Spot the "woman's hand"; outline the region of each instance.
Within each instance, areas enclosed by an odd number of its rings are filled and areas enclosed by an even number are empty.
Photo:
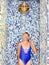
[[[39,50],[36,48],[35,47],[34,53],[37,54],[39,53]]]

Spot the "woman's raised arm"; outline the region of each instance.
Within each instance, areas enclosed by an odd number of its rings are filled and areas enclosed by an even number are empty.
[[[34,42],[35,41],[31,41],[31,47],[35,54],[39,53],[38,52],[38,49],[35,47]]]

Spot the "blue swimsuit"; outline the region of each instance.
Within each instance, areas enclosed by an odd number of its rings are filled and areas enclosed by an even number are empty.
[[[25,53],[23,48],[21,44],[20,51],[20,58],[24,63],[26,65],[27,63],[31,58],[31,45],[29,48],[27,52]]]

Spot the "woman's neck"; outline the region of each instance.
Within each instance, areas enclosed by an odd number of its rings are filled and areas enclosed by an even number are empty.
[[[25,42],[29,42],[29,40],[22,40]]]
[[[29,41],[30,40],[25,40],[23,41],[25,45],[27,45]]]

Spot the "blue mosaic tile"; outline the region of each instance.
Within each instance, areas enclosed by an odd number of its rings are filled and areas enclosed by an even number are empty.
[[[9,1],[9,0],[7,0],[7,26],[8,26],[8,39],[7,39],[7,51],[6,52],[7,54],[6,55],[7,55],[7,58],[9,58],[9,62],[8,62],[8,60],[7,60],[7,65],[9,64],[9,65],[13,65],[13,64],[16,65],[17,62],[18,60],[16,60],[17,58],[16,58],[16,50],[17,50],[17,45],[19,41],[21,41],[22,40],[22,33],[26,31],[29,32],[30,35],[30,39],[33,39],[35,41],[35,46],[39,48],[39,42],[38,39],[39,39],[39,23],[38,20],[39,20],[38,9],[39,8],[38,5],[40,4],[36,2],[33,1],[32,2],[28,2],[31,8],[31,10],[28,12],[28,14],[25,15],[20,13],[18,10],[18,5],[20,5],[18,4],[19,2],[16,1],[16,0],[13,1],[11,0]],[[39,61],[38,59],[39,59],[39,55],[36,55],[34,53],[33,62],[34,62],[34,65],[36,64],[36,65],[38,65]],[[25,19],[22,18],[25,17]],[[34,14],[32,15],[32,14]],[[22,24],[24,24],[22,25]],[[33,53],[33,51],[32,52]],[[32,56],[32,54],[31,55]],[[33,5],[32,4],[33,4]],[[38,36],[37,36],[38,35]],[[10,62],[10,63],[9,62]]]

